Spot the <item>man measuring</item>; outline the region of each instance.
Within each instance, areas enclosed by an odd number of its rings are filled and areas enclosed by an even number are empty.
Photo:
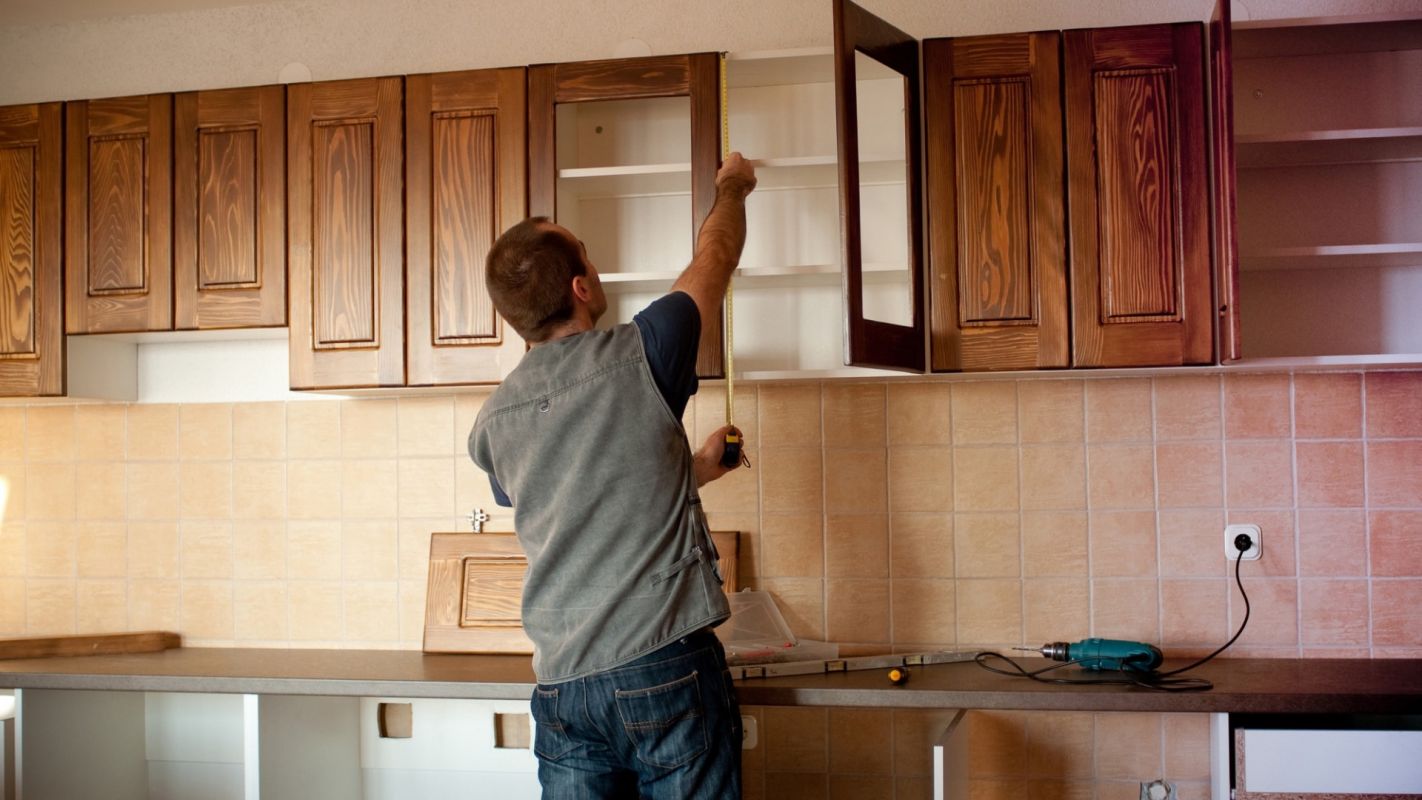
[[[468,440],[472,459],[491,476],[497,501],[515,508],[515,528],[529,564],[522,603],[523,627],[535,645],[534,668],[538,681],[532,700],[540,781],[545,799],[634,797],[691,800],[740,797],[740,712],[721,646],[710,629],[730,616],[697,488],[729,472],[721,457],[731,426],[716,430],[693,455],[680,420],[697,383],[695,366],[702,321],[718,313],[745,241],[745,198],[756,185],[755,169],[737,153],[729,153],[716,177],[716,201],[698,235],[694,257],[670,290],[625,324],[594,330],[608,304],[595,267],[575,235],[542,217],[523,221],[502,235],[488,254],[486,274],[489,292],[497,310],[532,347],[483,406]]]

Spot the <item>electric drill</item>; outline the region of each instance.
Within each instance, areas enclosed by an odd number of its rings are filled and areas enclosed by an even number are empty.
[[[1089,638],[1074,643],[1060,642],[1049,643],[1039,648],[1018,647],[1013,649],[1040,653],[1047,658],[1059,661],[1077,661],[1081,668],[1089,670],[1127,670],[1135,672],[1148,672],[1157,668],[1163,661],[1163,654],[1156,646],[1141,642],[1096,638]]]

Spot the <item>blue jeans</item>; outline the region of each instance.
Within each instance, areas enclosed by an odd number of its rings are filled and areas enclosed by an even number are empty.
[[[737,700],[720,643],[710,631],[700,631],[621,667],[557,684],[536,686],[532,699],[532,715],[536,723],[534,749],[537,755],[544,800],[592,800],[596,798],[648,798],[652,800],[730,800],[741,797],[741,722]]]

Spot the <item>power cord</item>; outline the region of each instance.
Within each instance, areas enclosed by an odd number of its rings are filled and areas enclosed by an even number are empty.
[[[1233,645],[1246,628],[1251,612],[1250,602],[1242,583],[1240,571],[1244,554],[1253,544],[1248,534],[1241,534],[1233,540],[1237,551],[1234,576],[1245,605],[1245,615],[1238,630],[1227,642],[1206,656],[1184,667],[1164,672],[1155,670],[1131,669],[1128,662],[1119,677],[1077,678],[1040,677],[1046,673],[1082,662],[1082,659],[1073,659],[1033,670],[1027,669],[1015,660],[991,651],[978,652],[974,659],[979,666],[994,673],[1015,677],[1023,677],[1037,682],[1062,685],[1131,685],[1155,691],[1177,692],[1210,690],[1214,685],[1206,679],[1173,677],[1205,664]],[[1011,669],[999,668],[986,663],[994,658],[1009,665]]]

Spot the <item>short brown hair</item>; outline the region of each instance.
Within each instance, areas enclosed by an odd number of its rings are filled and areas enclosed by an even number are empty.
[[[550,227],[548,218],[540,216],[523,220],[501,235],[489,252],[486,262],[486,284],[496,309],[526,341],[533,343],[544,341],[555,326],[570,319],[573,313],[572,278],[587,274],[579,245],[562,233]]]

